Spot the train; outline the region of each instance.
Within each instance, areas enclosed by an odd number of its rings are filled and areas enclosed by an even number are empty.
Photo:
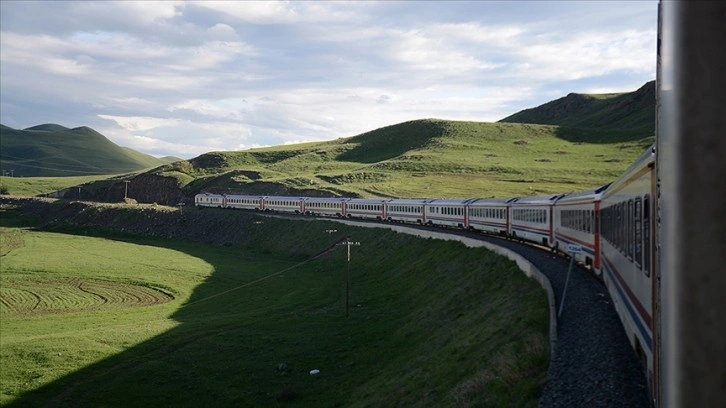
[[[653,275],[651,271],[655,262],[654,222],[656,177],[654,172],[656,151],[654,145],[646,150],[623,174],[611,183],[581,192],[506,198],[474,198],[458,199],[428,198],[406,199],[372,198],[263,196],[203,193],[195,196],[195,206],[251,210],[265,212],[334,217],[463,229],[489,234],[533,244],[570,256],[587,267],[605,283],[633,348],[646,369],[646,376],[652,388],[655,369],[655,354],[653,306]]]
[[[245,196],[202,194],[194,198],[198,206],[236,208],[334,216],[463,228],[530,242],[563,252],[589,267],[605,284],[633,349],[643,363],[654,407],[723,406],[726,401],[723,385],[726,351],[722,335],[726,320],[720,318],[723,301],[723,252],[716,247],[723,242],[723,202],[724,192],[722,155],[724,125],[723,92],[719,92],[725,70],[722,50],[724,2],[660,1],[658,5],[655,142],[622,174],[611,183],[581,192],[534,197],[454,199],[379,199]]]

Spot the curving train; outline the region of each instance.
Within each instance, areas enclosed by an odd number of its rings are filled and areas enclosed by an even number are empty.
[[[587,266],[605,282],[632,346],[646,368],[646,374],[652,388],[656,371],[654,355],[658,346],[654,338],[654,297],[655,229],[654,223],[656,182],[655,167],[655,145],[645,151],[621,176],[611,183],[594,189],[575,193],[530,197],[450,199],[409,199],[305,197],[226,195],[206,193],[195,195],[195,206],[365,219],[467,229],[533,243],[570,255]]]

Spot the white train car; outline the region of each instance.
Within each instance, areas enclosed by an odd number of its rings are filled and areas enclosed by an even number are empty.
[[[510,217],[509,234],[512,238],[526,240],[547,246],[551,248],[554,246],[554,232],[552,220],[554,202],[562,195],[551,195],[549,196],[521,197],[511,199],[508,203],[510,207]]]
[[[601,200],[601,266],[603,278],[631,343],[647,369],[647,377],[651,382],[655,371],[653,355],[656,344],[653,337],[654,330],[653,295],[655,290],[653,276],[655,249],[654,233],[655,177],[655,148],[651,147],[616,180],[612,183],[604,193]]]
[[[348,198],[330,197],[308,197],[303,199],[303,213],[309,215],[322,215],[342,217],[346,215],[346,202],[351,199]]]
[[[429,224],[465,228],[467,224],[467,204],[471,199],[435,199],[425,203],[425,223]]]
[[[594,189],[565,195],[557,200],[554,207],[554,219],[555,249],[569,254],[574,257],[576,261],[589,266],[598,274],[600,270],[600,247],[599,224],[600,201],[604,192],[609,184]],[[580,247],[580,252],[567,251],[570,246]]]
[[[403,222],[423,224],[427,222],[425,210],[427,203],[432,200],[422,199],[396,199],[386,203],[385,207],[385,220],[395,222]]]
[[[385,210],[387,202],[392,201],[389,199],[378,199],[356,198],[351,198],[346,204],[346,216],[352,218],[362,218],[367,219],[382,220],[386,219]]]
[[[262,199],[261,209],[265,211],[275,211],[280,212],[300,214],[304,213],[304,198],[299,197],[271,196],[267,196]]]
[[[509,228],[509,208],[508,203],[509,199],[482,198],[470,200],[468,204],[468,228],[479,231],[506,236]]]
[[[225,195],[224,208],[242,209],[253,210],[261,210],[263,207],[263,197],[261,196],[230,195]]]
[[[223,208],[225,204],[225,200],[223,195],[217,194],[205,193],[195,195],[195,206],[200,207],[214,207]]]

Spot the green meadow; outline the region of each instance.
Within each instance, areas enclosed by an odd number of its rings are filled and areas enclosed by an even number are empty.
[[[50,231],[26,229],[27,221],[6,205],[0,214],[0,310],[1,406],[20,406],[245,406],[346,407],[415,406],[536,406],[549,363],[548,310],[545,292],[511,262],[482,249],[472,249],[455,242],[424,239],[380,229],[357,228],[328,221],[297,221],[276,219],[240,212],[224,212],[233,226],[246,232],[241,243],[220,245],[142,237],[89,227],[57,227]],[[344,236],[362,244],[352,248],[349,264],[343,247],[324,252]],[[345,316],[346,270],[350,279],[349,318]],[[207,210],[211,214],[222,214],[222,210]],[[337,229],[331,236],[323,231]]]
[[[236,152],[211,152],[188,161],[179,161],[162,167],[155,173],[169,177],[186,177],[183,191],[189,196],[202,191],[211,191],[267,195],[304,195],[311,191],[326,195],[376,197],[512,197],[581,191],[608,183],[618,177],[653,141],[653,137],[629,131],[563,128],[553,125],[472,122],[425,119],[393,125],[352,137],[328,141],[253,149]]]
[[[97,175],[95,176],[80,176],[58,177],[18,177],[0,176],[0,194],[9,194],[17,196],[42,196],[64,189],[76,187],[82,184],[111,178],[113,176],[105,175]]]

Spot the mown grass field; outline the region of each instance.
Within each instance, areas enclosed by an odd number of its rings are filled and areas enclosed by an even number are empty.
[[[6,207],[1,215],[0,314],[1,406],[338,406],[536,406],[549,361],[547,300],[544,291],[520,272],[513,263],[482,249],[469,249],[458,243],[421,239],[384,230],[351,227],[327,221],[290,221],[235,213],[235,223],[249,232],[249,239],[238,245],[216,245],[143,238],[76,226],[45,233],[21,228],[24,222]],[[352,249],[350,268],[350,318],[344,318],[345,252],[340,249],[316,258],[324,249],[345,236],[362,243]],[[308,374],[313,368],[321,371],[316,377]],[[325,229],[337,229],[332,236]]]

